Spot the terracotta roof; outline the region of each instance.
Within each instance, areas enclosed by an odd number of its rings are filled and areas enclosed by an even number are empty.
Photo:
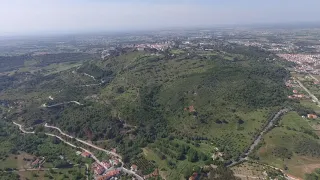
[[[195,112],[195,109],[193,105],[189,106],[189,112]]]
[[[84,157],[90,157],[91,155],[91,154],[85,151],[80,154]]]

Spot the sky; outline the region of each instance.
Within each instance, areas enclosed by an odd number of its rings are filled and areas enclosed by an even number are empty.
[[[308,22],[320,22],[320,0],[0,0],[0,35],[12,34],[47,33],[89,32],[145,30],[151,30],[177,28],[201,28],[227,25],[283,23]]]

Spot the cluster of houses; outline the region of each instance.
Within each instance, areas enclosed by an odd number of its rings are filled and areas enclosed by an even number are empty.
[[[110,177],[115,177],[119,175],[120,174],[120,170],[115,168],[115,167],[120,165],[121,162],[120,161],[117,157],[113,156],[110,156],[112,157],[108,160],[104,161],[101,162],[102,165],[101,165],[97,163],[96,162],[92,164],[92,169],[95,175],[95,179],[100,180],[104,180],[112,178]],[[112,149],[111,151],[115,153],[116,153],[116,149]]]
[[[298,99],[307,98],[307,96],[301,93],[299,93],[299,91],[295,89],[294,88],[292,92],[293,94],[288,96],[289,99]],[[285,84],[287,88],[292,88],[299,87],[294,80],[288,80]]]
[[[296,63],[297,65],[295,68],[296,71],[299,72],[307,73],[310,72],[314,74],[318,74],[320,73],[319,69],[315,68],[319,65],[319,63],[318,59],[320,58],[320,54],[313,54],[315,55],[307,54],[278,54],[278,56],[292,62]]]
[[[101,165],[97,163],[96,162],[92,164],[91,168],[94,173],[95,177],[95,179],[101,180],[105,180],[115,176],[118,176],[120,173],[121,172],[113,167],[119,165],[120,161],[115,159],[111,159],[108,161],[102,161],[101,164],[103,165]],[[109,169],[105,169],[105,167],[107,168]]]
[[[293,95],[288,96],[289,99],[301,99],[307,97],[303,94],[299,94],[298,90],[293,89],[295,90],[293,90]]]
[[[144,44],[138,44],[133,47],[137,48],[138,51],[142,51],[146,48],[150,48],[160,50],[158,51],[163,51],[171,46],[173,44],[170,42],[164,42],[160,43],[156,43],[152,44],[148,43]]]
[[[92,171],[94,172],[95,178],[95,179],[100,180],[106,180],[112,178],[110,177],[115,177],[119,175],[121,171],[113,167],[120,165],[121,162],[120,161],[117,157],[113,156],[108,160],[106,161],[102,161],[101,164],[94,162],[91,167]],[[80,155],[85,158],[91,158],[91,154],[89,152],[83,151],[84,152],[77,151],[76,154],[79,155]],[[116,153],[116,150],[114,149],[110,150],[115,153]]]
[[[110,171],[109,171],[102,175],[103,176],[96,177],[97,180],[107,180],[111,178],[119,175],[120,174],[120,170],[115,169]]]

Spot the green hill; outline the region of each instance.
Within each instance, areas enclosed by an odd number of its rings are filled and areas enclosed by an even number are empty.
[[[189,50],[179,51],[175,49],[157,53],[127,51],[104,60],[96,60],[88,61],[78,68],[72,68],[68,70],[48,75],[37,74],[35,78],[17,83],[3,90],[1,96],[13,101],[21,100],[27,110],[10,113],[9,119],[20,119],[31,126],[37,120],[42,119],[47,122],[58,126],[65,131],[76,136],[95,141],[108,139],[108,143],[99,144],[108,148],[117,147],[124,156],[124,161],[141,161],[134,158],[137,154],[142,153],[142,148],[146,148],[151,156],[145,155],[147,159],[155,162],[164,169],[180,169],[174,173],[182,174],[182,169],[187,166],[197,165],[201,166],[209,162],[216,146],[222,151],[224,160],[237,159],[246,150],[265,124],[271,114],[277,111],[286,102],[287,90],[284,85],[284,80],[289,76],[288,72],[273,59],[274,55],[256,48],[233,45],[218,46],[211,52],[199,50]],[[53,104],[73,100],[80,101],[84,106],[71,104],[49,108],[38,108],[42,103]],[[53,96],[55,100],[49,100],[47,96]]]

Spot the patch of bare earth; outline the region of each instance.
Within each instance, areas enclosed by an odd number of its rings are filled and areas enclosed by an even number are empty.
[[[305,173],[312,173],[315,169],[320,168],[320,160],[319,158],[305,157],[300,157],[299,164],[295,165],[293,165],[290,167],[289,167],[291,172],[297,172],[293,174],[296,175],[299,177],[303,178]]]
[[[266,177],[264,173],[262,172],[266,171],[266,168],[261,165],[253,163],[245,162],[231,168],[236,176],[244,180],[250,180],[265,179]]]

